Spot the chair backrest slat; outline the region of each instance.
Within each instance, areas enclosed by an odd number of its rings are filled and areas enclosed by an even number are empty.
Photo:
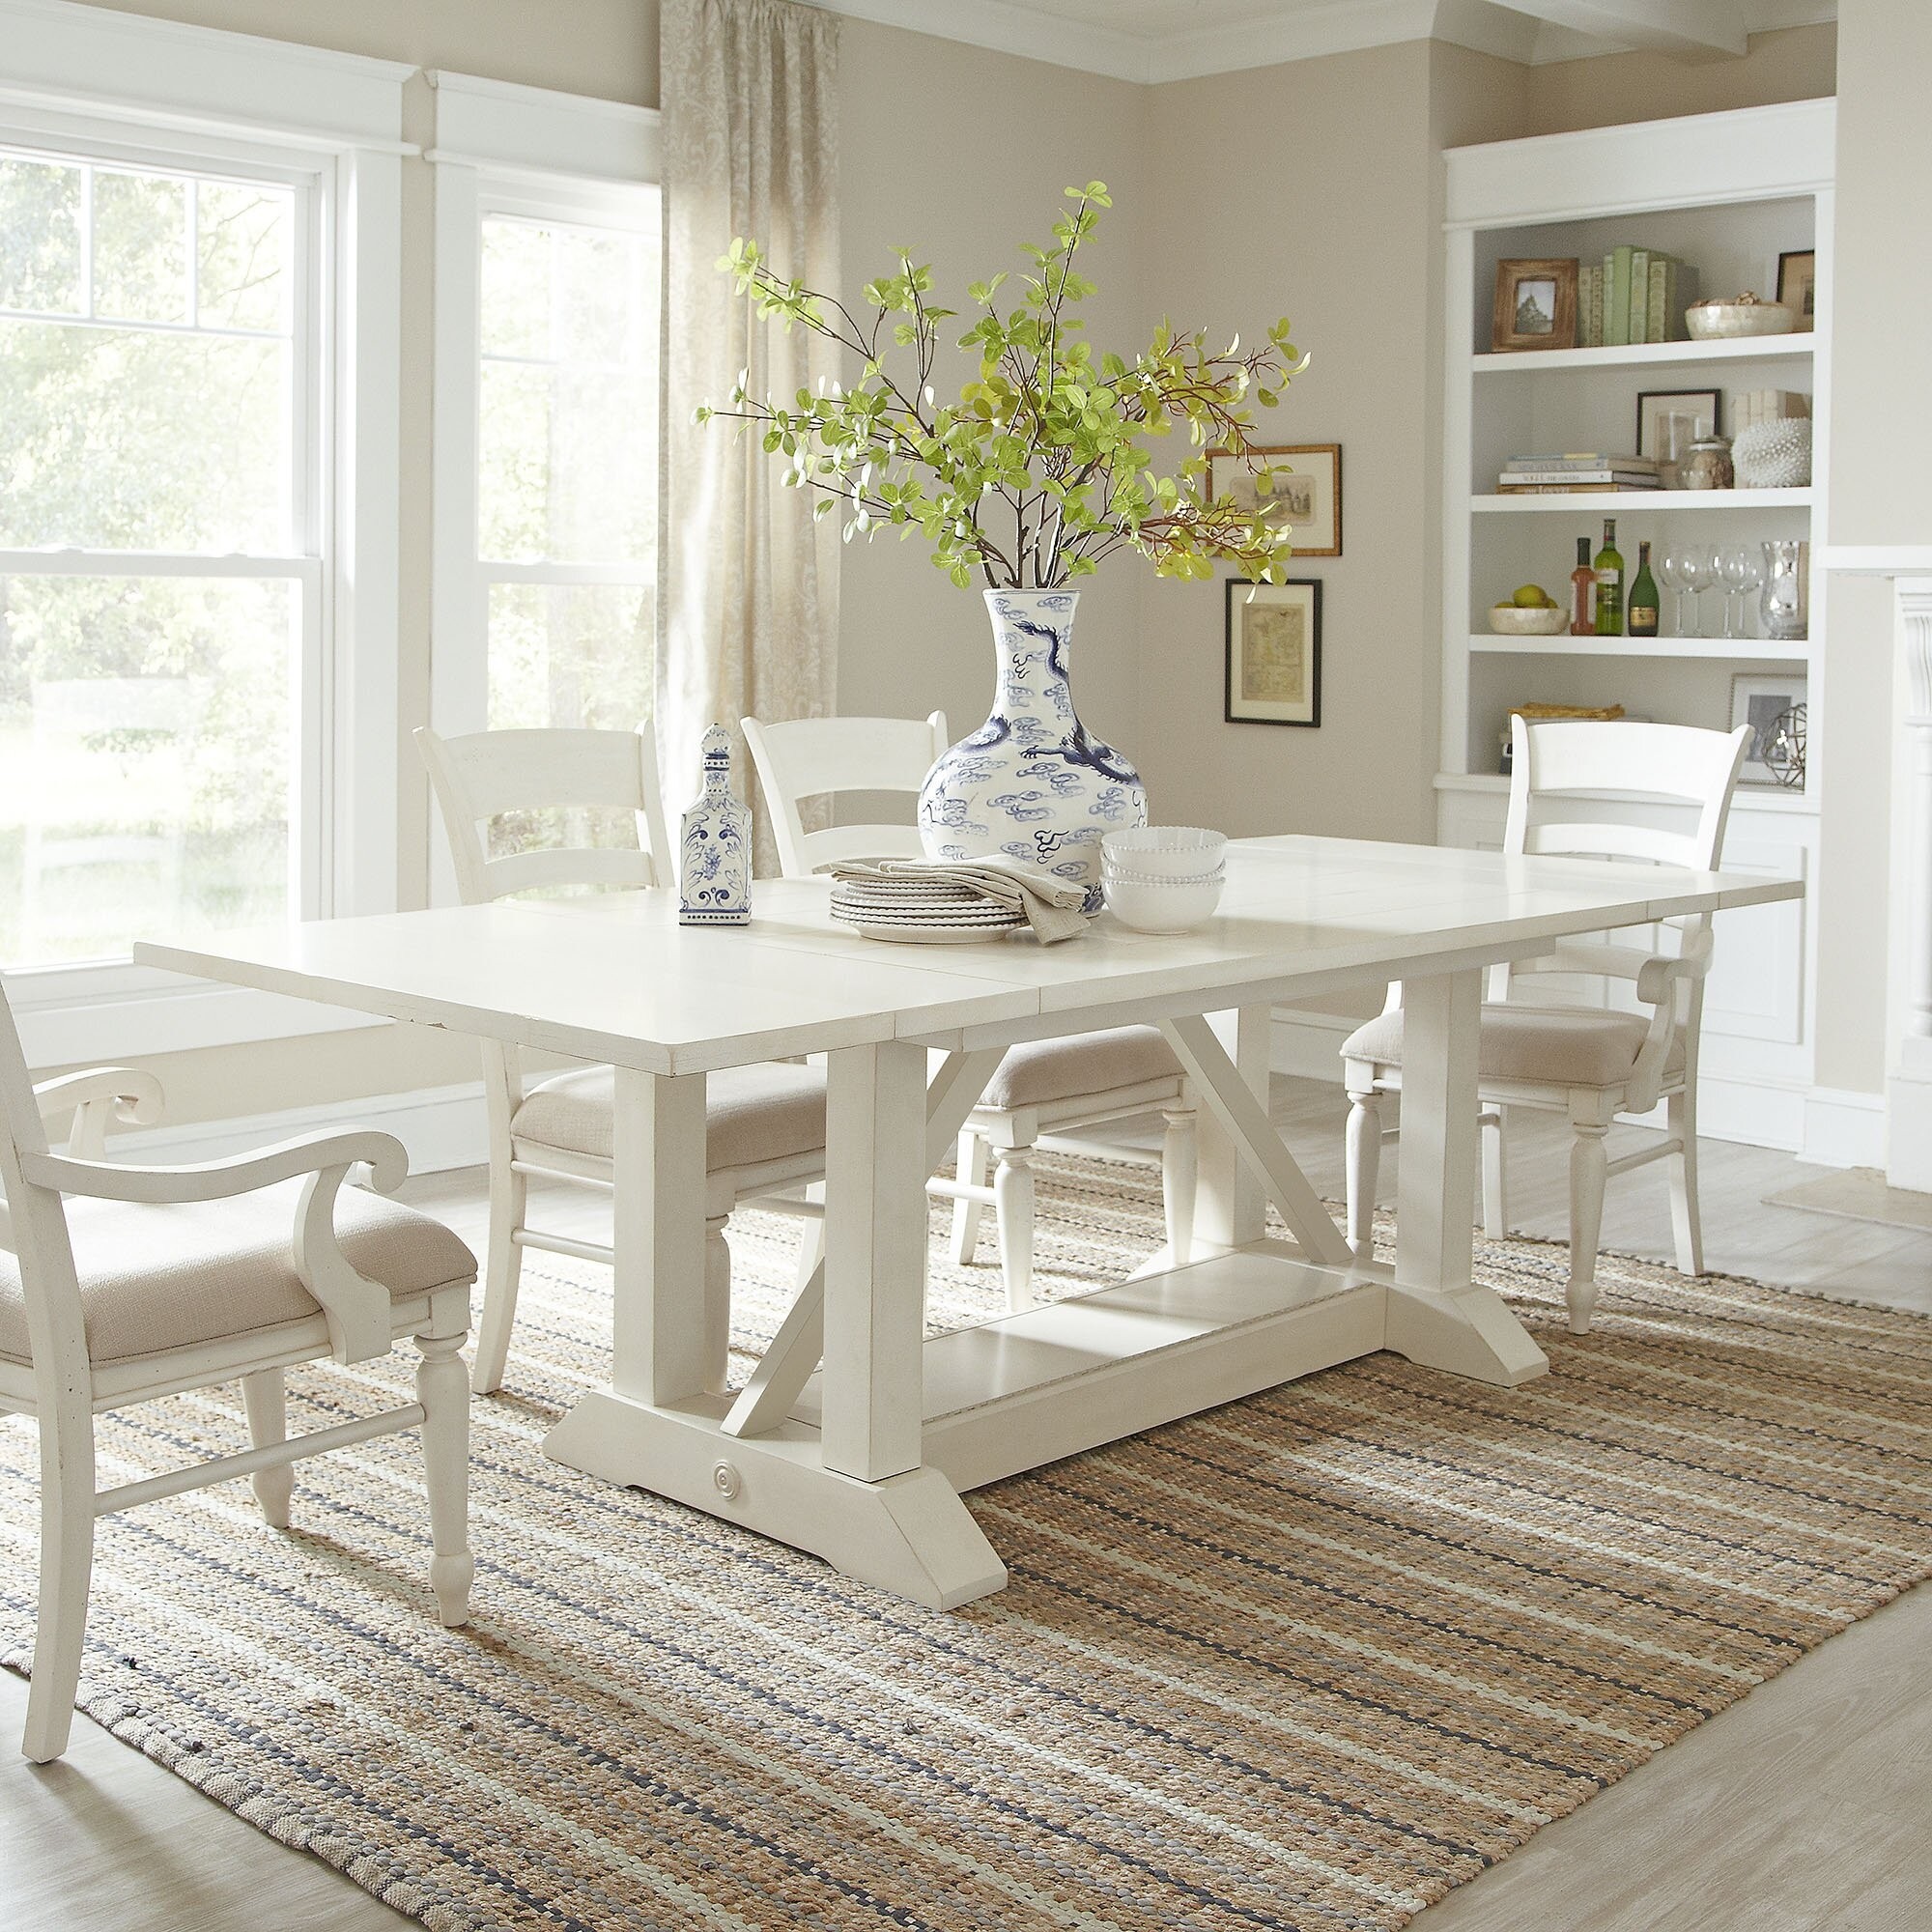
[[[1719,866],[1730,806],[1749,729],[1743,725],[1729,732],[1647,723],[1580,721],[1529,724],[1519,716],[1512,720],[1512,781],[1503,850],[1512,855],[1529,852],[1634,857],[1708,870]],[[1618,819],[1613,809],[1603,820],[1538,818],[1538,806],[1545,801],[1581,795],[1618,803],[1673,805],[1695,812],[1694,829],[1680,832],[1647,825],[1634,814]]]
[[[531,729],[486,731],[450,739],[422,726],[413,733],[428,771],[454,858],[461,896],[470,904],[540,886],[650,886],[668,882],[669,853],[653,743],[649,730]],[[638,849],[577,846],[490,858],[487,846],[487,822],[506,812],[598,808],[634,813],[639,838]]]
[[[782,872],[788,877],[802,876],[844,859],[920,856],[920,842],[910,820],[896,824],[843,825],[808,833],[799,809],[803,801],[844,793],[908,793],[916,798],[929,770],[948,745],[945,714],[936,711],[924,720],[865,717],[808,719],[767,724],[748,717],[741,722],[773,824]]]

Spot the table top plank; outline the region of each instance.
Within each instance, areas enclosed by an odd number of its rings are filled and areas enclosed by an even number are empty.
[[[197,941],[139,944],[136,958],[155,966],[652,1072],[687,1072],[879,1040],[1039,1034],[1053,1014],[1092,1013],[1099,1025],[1208,992],[1395,978],[1455,961],[1525,955],[1568,936],[1802,895],[1800,881],[1548,855],[1526,856],[1329,838],[1281,837],[1234,842],[1221,912],[1204,927],[1181,935],[1142,935],[1103,916],[1079,939],[1045,948],[1023,935],[942,948],[875,943],[831,921],[828,880],[760,881],[748,929],[681,928],[673,892],[622,893],[288,924]]]

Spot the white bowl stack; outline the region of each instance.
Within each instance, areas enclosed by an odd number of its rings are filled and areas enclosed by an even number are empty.
[[[1209,920],[1218,905],[1226,874],[1226,836],[1198,827],[1157,826],[1106,833],[1102,839],[1102,886],[1106,907],[1122,923],[1148,933],[1174,933],[1188,930]]]

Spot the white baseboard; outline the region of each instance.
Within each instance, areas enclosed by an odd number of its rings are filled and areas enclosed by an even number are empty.
[[[248,1117],[132,1130],[110,1136],[109,1157],[129,1161],[176,1163],[219,1159],[297,1136],[367,1125],[397,1136],[408,1150],[412,1173],[432,1172],[481,1164],[487,1160],[487,1121],[481,1083],[375,1095]]]
[[[1807,1096],[1804,1141],[1799,1155],[1805,1161],[1833,1168],[1884,1167],[1887,1143],[1887,1099],[1881,1094],[1814,1087]]]

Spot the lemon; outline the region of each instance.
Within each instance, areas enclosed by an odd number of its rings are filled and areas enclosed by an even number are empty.
[[[1525,583],[1516,589],[1511,600],[1515,607],[1528,609],[1550,608],[1554,601],[1537,584]]]

